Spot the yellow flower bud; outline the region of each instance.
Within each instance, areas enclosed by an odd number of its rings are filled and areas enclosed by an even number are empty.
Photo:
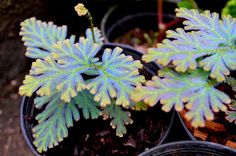
[[[78,3],[74,8],[77,13],[79,16],[83,16],[87,14],[88,13],[88,9],[84,7],[84,5],[82,3]]]

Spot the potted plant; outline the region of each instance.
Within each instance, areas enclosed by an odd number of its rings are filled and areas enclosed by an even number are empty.
[[[236,58],[235,33],[236,20],[230,16],[226,16],[219,20],[219,14],[206,11],[200,14],[198,10],[190,10],[182,8],[180,9],[176,9],[178,18],[179,17],[186,19],[183,23],[185,28],[179,28],[175,31],[167,30],[167,38],[155,48],[150,48],[147,53],[141,58],[147,62],[155,62],[164,68],[158,71],[158,76],[154,76],[151,81],[147,81],[146,86],[138,86],[132,97],[134,100],[138,101],[142,100],[152,106],[156,105],[159,100],[162,105],[162,110],[168,112],[173,108],[177,111],[186,111],[185,118],[190,121],[192,126],[195,128],[205,126],[206,120],[214,120],[214,113],[221,111],[225,112],[225,118],[230,122],[232,122],[231,130],[235,128],[235,119],[236,114],[235,107],[235,85],[234,70],[236,69],[235,62]]]
[[[132,129],[137,131],[123,139],[114,138],[107,129],[104,129],[97,134],[91,134],[99,128],[106,128],[98,118],[102,115],[104,119],[111,118],[110,124],[116,131],[116,135],[122,137],[127,131],[125,125],[133,123],[129,109],[140,110],[146,110],[148,106],[141,102],[133,102],[130,97],[134,90],[135,86],[139,86],[155,73],[158,68],[153,64],[142,64],[139,59],[142,55],[127,47],[117,47],[116,45],[104,44],[103,39],[99,30],[93,26],[91,13],[80,2],[75,8],[79,16],[83,16],[87,15],[91,23],[91,28],[87,29],[85,37],[80,37],[77,43],[74,34],[68,37],[66,25],[59,27],[50,22],[42,22],[33,18],[27,19],[21,23],[21,30],[20,34],[24,43],[27,48],[26,56],[35,59],[32,65],[29,75],[26,76],[22,86],[19,89],[19,93],[23,96],[27,96],[22,100],[21,115],[21,124],[23,133],[34,154],[51,155],[65,154],[69,155],[92,154],[96,148],[91,150],[86,148],[93,146],[93,141],[106,148],[105,154],[122,154],[120,149],[114,149],[111,145],[113,140],[127,147],[122,151],[126,152],[132,148],[134,154],[140,150],[144,150],[145,146],[149,147],[160,143],[168,132],[171,119],[170,115],[162,116],[161,120],[150,119],[151,115],[159,114],[158,108],[151,113],[142,114],[134,120],[137,121],[141,120],[141,126],[147,124],[148,131],[135,125]],[[78,123],[75,129],[70,129],[75,125],[74,121],[79,121],[81,116],[88,120],[88,124]],[[153,130],[151,126],[157,123],[161,126],[157,129]],[[135,137],[146,143],[144,144],[134,141]],[[83,143],[77,143],[83,140],[91,142]],[[147,120],[141,115],[149,115]],[[75,134],[69,138],[69,133]],[[80,128],[85,126],[85,131]],[[80,132],[85,135],[80,137]],[[90,119],[97,119],[95,122]],[[74,136],[78,136],[79,140]]]
[[[161,0],[156,0],[154,1],[143,1],[137,2],[132,4],[132,8],[128,5],[119,5],[115,6],[108,10],[108,11],[104,16],[101,23],[101,30],[103,35],[106,42],[112,42],[124,44],[129,45],[142,52],[146,52],[148,48],[154,46],[163,39],[165,35],[165,31],[171,28],[173,28],[181,22],[181,20],[176,18],[172,13],[177,4],[172,2],[172,3]]]

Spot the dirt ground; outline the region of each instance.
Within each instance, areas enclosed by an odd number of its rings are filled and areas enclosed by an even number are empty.
[[[21,98],[18,94],[18,87],[21,83],[25,74],[26,73],[22,73],[16,78],[1,86],[0,99],[0,155],[3,156],[29,156],[33,155],[27,145],[22,135],[20,127],[20,108]]]

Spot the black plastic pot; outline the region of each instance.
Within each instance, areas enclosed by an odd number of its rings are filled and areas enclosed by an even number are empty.
[[[234,150],[225,146],[209,142],[203,141],[180,141],[178,142],[174,142],[166,144],[164,144],[158,147],[155,147],[139,155],[140,156],[235,156],[236,154],[236,150]]]
[[[40,111],[34,108],[34,98],[36,97],[36,93],[30,97],[24,97],[22,101],[21,108],[20,116],[21,126],[22,132],[26,141],[32,152],[36,155],[40,155],[37,151],[33,144],[32,129],[37,123],[37,122],[34,118]],[[69,137],[63,140],[58,146],[48,150],[47,152],[42,154],[43,155],[64,155],[68,156],[73,155],[80,155],[79,151],[75,152],[74,149],[78,140],[75,138],[79,138],[80,133],[81,129],[85,129],[83,127],[87,127],[86,131],[89,131],[90,129],[94,129],[94,124],[96,124],[96,122],[89,120],[85,120],[81,119],[79,122],[75,123],[74,127],[69,129]],[[169,133],[173,121],[174,115],[174,110],[170,113],[165,113],[160,110],[160,114],[158,111],[158,114],[153,114],[165,119],[164,120],[165,124],[163,124],[163,132],[161,136],[157,142],[157,144],[161,144],[167,137]],[[126,55],[130,55],[135,59],[140,59],[142,55],[139,52],[128,46],[124,46],[119,44],[105,44],[102,48],[103,51],[106,48],[112,48],[112,50],[115,46],[119,46],[125,50],[123,51]],[[150,76],[155,75],[158,69],[158,68],[155,64],[151,63],[145,64],[147,63],[143,63],[144,65],[144,71],[150,74]],[[70,144],[73,146],[71,147],[67,147],[66,144]],[[128,133],[132,133],[134,132],[130,132],[128,129]],[[134,125],[135,127],[135,122]]]
[[[123,35],[129,31],[137,27],[142,29],[143,30],[152,30],[156,31],[158,26],[157,23],[156,2],[154,3],[149,3],[145,4],[134,3],[132,7],[124,5],[115,6],[108,10],[108,11],[104,16],[101,23],[101,30],[106,42],[112,42],[117,38]],[[176,6],[176,4],[172,3],[164,3],[164,7],[165,7],[163,15],[164,17],[162,21],[166,23],[171,21],[175,18],[174,13],[173,11]]]

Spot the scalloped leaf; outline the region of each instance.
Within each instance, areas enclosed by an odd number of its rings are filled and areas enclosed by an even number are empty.
[[[48,23],[38,20],[34,17],[27,19],[21,23],[21,29],[20,34],[22,37],[23,42],[24,40],[24,45],[27,46],[27,50],[26,55],[27,56],[31,58],[38,58],[42,59],[48,57],[54,49],[53,50],[53,45],[58,42],[60,41],[64,41],[66,39],[67,35],[67,26],[63,26],[59,27],[53,24],[53,22],[48,22]],[[103,44],[103,40],[104,40],[99,29],[95,27],[94,30],[94,34],[96,43],[101,44],[99,45]],[[92,31],[89,27],[86,31],[86,36],[88,40],[92,41]],[[69,39],[71,43],[75,43],[75,37],[73,34]]]
[[[67,33],[67,26],[64,26],[58,27],[51,22],[46,23],[35,19],[37,18],[33,17],[29,19],[27,19],[21,23],[21,29],[20,34],[22,37],[23,42],[24,40],[24,45],[27,46],[27,50],[26,55],[27,56],[31,58],[44,58],[48,56],[52,51],[53,50],[52,45],[58,42],[58,41],[62,41],[66,39]],[[70,38],[71,42],[75,42],[75,37],[73,34]]]
[[[131,116],[130,112],[122,110],[122,108],[120,106],[116,105],[114,101],[113,102],[113,103],[105,107],[103,111],[102,110],[102,114],[104,118],[104,119],[111,118],[112,120],[110,124],[114,130],[115,128],[116,130],[116,135],[120,137],[124,137],[122,136],[127,133],[127,129],[126,129],[125,125],[132,124],[133,122],[133,120],[129,117]]]
[[[223,104],[229,104],[231,101],[229,97],[225,93],[218,90],[214,88],[209,86],[208,88],[207,86],[203,88],[203,89],[195,91],[193,94],[185,99],[187,103],[186,106],[189,110],[186,114],[185,116],[187,119],[192,121],[191,123],[193,127],[197,128],[198,127],[204,127],[205,125],[205,119],[209,120],[213,120],[214,119],[214,115],[213,112],[225,111],[228,108]]]
[[[90,69],[94,69],[91,64],[96,64],[98,59],[94,57],[100,49],[101,45],[91,43],[88,39],[81,38],[79,43],[73,44],[70,40],[66,40],[62,42],[58,42],[54,47],[54,52],[51,56],[54,58],[48,57],[43,60],[37,59],[33,64],[29,75],[26,76],[22,86],[18,89],[21,95],[31,96],[33,92],[37,91],[36,93],[41,96],[46,95],[50,95],[52,90],[55,88],[62,93],[61,95],[61,99],[66,102],[70,102],[71,98],[76,96],[78,91],[86,88],[86,85],[81,74],[86,71]]]
[[[159,102],[163,105],[162,109],[167,112],[170,111],[173,107],[178,111],[182,111],[186,102],[186,107],[190,110],[187,114],[187,119],[192,120],[192,124],[194,127],[203,126],[205,119],[209,120],[213,118],[213,112],[217,112],[220,110],[225,111],[227,107],[223,104],[229,104],[231,101],[229,97],[224,93],[214,88],[214,84],[217,84],[213,81],[208,80],[209,73],[202,70],[196,70],[186,73],[177,73],[170,69],[167,68],[159,71],[159,76],[164,78],[161,78],[154,76],[151,81],[147,81],[146,86],[138,86],[131,96],[136,102],[142,100],[152,106]]]
[[[186,30],[192,30],[191,32],[187,32],[183,29],[179,28],[175,31],[167,31],[167,37],[170,38],[165,40],[155,48],[149,49],[147,54],[143,56],[143,60],[148,62],[155,61],[161,65],[166,66],[172,63],[175,67],[176,71],[186,72],[189,69],[195,69],[199,66],[205,70],[211,72],[210,76],[220,82],[225,81],[225,75],[229,75],[231,70],[236,70],[236,47],[235,43],[236,37],[236,30],[234,29],[236,26],[236,20],[230,17],[225,17],[221,20],[219,20],[219,15],[215,13],[211,14],[208,10],[201,14],[196,10],[189,10],[182,8],[177,10],[177,16],[182,17],[188,19],[183,23],[188,26],[185,27]]]
[[[37,119],[39,123],[33,129],[33,136],[35,139],[33,143],[37,148],[38,152],[41,153],[49,148],[53,148],[53,147],[58,145],[58,143],[68,136],[68,128],[73,126],[73,120],[77,121],[80,119],[80,115],[78,109],[75,104],[71,102],[69,103],[65,103],[60,99],[60,95],[59,93],[55,93],[50,101],[47,105],[46,109],[41,113],[36,116],[36,120]],[[47,100],[46,101],[44,97],[39,97],[35,99],[37,100],[36,101],[46,104]],[[42,105],[41,103],[40,106]]]
[[[82,109],[83,115],[85,119],[96,119],[100,116],[101,112],[99,108],[97,107],[99,107],[99,103],[93,100],[94,96],[87,90],[83,90],[83,91],[78,93],[78,94],[73,100],[77,105],[78,107]]]
[[[117,97],[116,98],[116,104],[125,107],[129,106],[130,102],[131,102],[129,96],[130,96],[130,92],[134,89],[135,86],[140,85],[141,85],[141,83],[145,82],[145,80],[144,76],[140,76],[138,70],[139,68],[143,68],[141,62],[137,60],[132,60],[134,59],[130,56],[126,56],[120,52],[124,51],[121,48],[117,47],[113,50],[109,49],[105,49],[105,50],[102,57],[102,61],[101,68],[98,68],[99,72],[99,76],[95,78],[89,83],[87,87],[94,96],[95,101],[99,101],[102,107],[104,107],[111,103],[111,98]]]
[[[81,91],[70,103],[66,103],[60,99],[60,94],[55,89],[50,96],[36,97],[34,101],[36,108],[42,108],[46,104],[44,111],[36,116],[37,121],[38,120],[39,124],[33,128],[34,135],[35,139],[34,143],[40,153],[43,151],[47,151],[47,149],[57,145],[66,137],[68,136],[68,132],[67,128],[72,127],[73,125],[73,120],[77,122],[80,118],[80,114],[78,108],[82,109],[83,115],[85,119],[96,119],[100,116],[101,112],[98,108],[99,104],[93,100],[93,96],[86,90]]]

